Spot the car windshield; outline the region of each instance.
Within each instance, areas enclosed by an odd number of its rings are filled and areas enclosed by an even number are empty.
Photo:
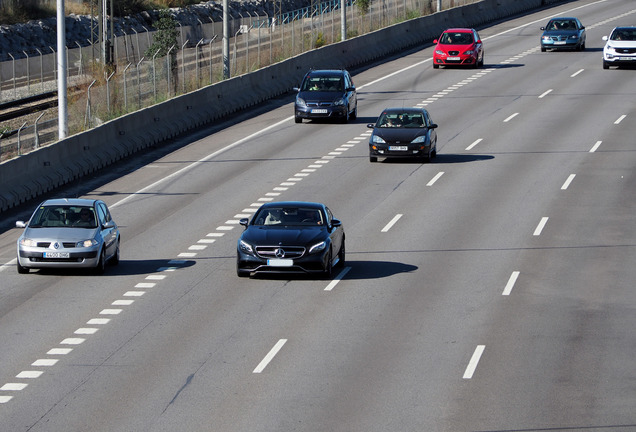
[[[407,112],[403,113],[383,113],[377,123],[377,127],[384,128],[421,128],[425,127],[423,115],[419,113],[410,113]]]
[[[636,29],[615,29],[611,36],[610,37],[611,40],[620,41],[636,41]]]
[[[83,227],[84,228],[97,228],[95,213],[93,207],[81,206],[40,206],[36,211],[29,223],[29,227],[34,228],[66,227],[71,228]]]
[[[344,82],[342,76],[310,76],[306,78],[300,91],[305,91],[338,92],[344,92]]]
[[[472,44],[473,42],[472,34],[468,33],[450,32],[445,32],[440,39],[440,44],[448,44],[465,45]]]
[[[551,21],[547,28],[549,30],[576,30],[577,28],[576,24],[574,21],[568,20],[554,20],[556,21]]]
[[[291,226],[295,225],[308,226],[324,225],[324,221],[322,213],[319,209],[314,208],[292,207],[270,207],[260,210],[254,217],[252,225],[263,226]]]

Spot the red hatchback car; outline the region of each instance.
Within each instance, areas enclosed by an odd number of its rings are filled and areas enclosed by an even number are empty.
[[[437,69],[440,66],[448,66],[455,65],[475,67],[483,66],[484,62],[484,50],[482,42],[476,30],[468,28],[452,28],[444,31],[441,35],[439,39],[434,41],[436,45],[433,56],[433,67]]]

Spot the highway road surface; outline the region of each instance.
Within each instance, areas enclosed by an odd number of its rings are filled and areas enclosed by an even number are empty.
[[[602,38],[616,25],[636,24],[636,3],[629,0],[579,0],[478,29],[485,45],[485,67],[478,69],[432,69],[430,45],[352,73],[359,92],[358,119],[346,125],[312,121],[294,125],[292,95],[224,125],[183,138],[143,159],[116,167],[112,175],[89,179],[59,193],[104,199],[122,230],[121,263],[100,276],[70,271],[39,271],[20,276],[15,269],[15,243],[20,231],[11,227],[0,232],[0,431],[42,431],[385,432],[526,432],[531,431],[626,432],[636,430],[636,68],[602,70]],[[269,200],[324,201],[343,222],[347,237],[347,261],[332,280],[310,277],[237,278],[235,267],[239,220]],[[368,160],[368,125],[388,106],[425,106],[438,126],[438,156],[433,162]],[[555,15],[579,17],[587,29],[587,49],[582,52],[540,52],[540,27]]]

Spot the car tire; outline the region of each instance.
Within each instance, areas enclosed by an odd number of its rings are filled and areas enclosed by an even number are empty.
[[[354,120],[357,119],[357,103],[356,105],[350,116],[350,118]]]
[[[542,46],[541,48],[541,52],[546,52],[546,48]]]
[[[249,277],[249,271],[239,270],[241,269],[237,268],[237,276],[241,278]]]
[[[18,259],[17,262],[17,270],[18,274],[28,274],[29,272],[29,268],[23,267],[20,263]]]
[[[431,153],[432,158],[436,158],[437,156],[436,142]]]
[[[100,275],[104,274],[105,270],[106,261],[105,260],[105,251],[102,247],[102,249],[100,252],[99,259],[97,263],[97,264],[93,270],[94,275]]]
[[[298,123],[302,123],[302,118],[297,116],[295,116],[295,123],[300,124]]]
[[[377,162],[377,157],[375,156],[370,156],[369,159],[371,163],[373,163]]]
[[[609,63],[604,60],[603,61],[603,69],[609,69]]]
[[[479,62],[479,67],[483,67],[484,66],[485,56],[482,56],[481,60]]]
[[[117,243],[115,252],[109,261],[109,264],[115,266],[119,264],[120,260],[120,240],[117,240]]]
[[[345,266],[346,256],[345,240],[343,237],[342,243],[338,256],[339,260],[338,262],[338,266],[343,267]]]
[[[434,63],[433,64],[433,68],[435,69],[439,69],[439,65]]]
[[[326,267],[324,271],[324,277],[327,279],[331,279],[333,275],[333,266],[332,253],[330,249],[329,253]]]

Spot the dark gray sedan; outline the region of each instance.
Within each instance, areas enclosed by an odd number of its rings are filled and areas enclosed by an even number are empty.
[[[16,227],[25,229],[17,242],[17,273],[28,273],[29,269],[48,268],[91,268],[97,273],[103,273],[107,260],[116,265],[119,261],[120,233],[105,203],[101,200],[85,199],[53,199],[42,202],[36,209],[28,222],[16,221]]]
[[[437,153],[437,135],[435,129],[439,126],[432,121],[429,112],[422,108],[386,108],[381,114],[375,124],[368,124],[367,126],[374,129],[369,141],[370,162],[377,162],[378,157],[393,158],[413,158],[429,162]]]

